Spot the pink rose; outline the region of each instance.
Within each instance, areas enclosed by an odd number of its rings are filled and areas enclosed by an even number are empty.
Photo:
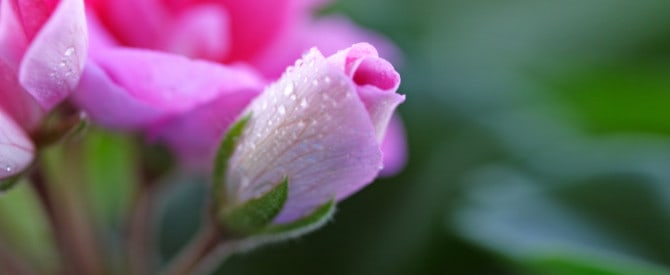
[[[87,0],[90,7],[88,12],[91,41],[90,59],[75,101],[86,110],[94,120],[104,125],[120,129],[143,130],[152,138],[164,141],[174,149],[185,163],[192,167],[209,167],[218,142],[229,125],[256,95],[261,92],[265,84],[274,79],[306,49],[315,46],[325,49],[328,54],[359,41],[371,41],[392,52],[393,47],[382,38],[357,28],[344,18],[336,17],[314,20],[310,13],[323,1],[305,0],[206,1],[186,0]],[[396,143],[404,146],[404,136],[402,130],[391,132]],[[404,149],[391,149],[385,156],[400,156]],[[388,166],[401,168],[403,164]],[[379,129],[381,137],[385,129]]]
[[[316,208],[332,199],[341,200],[373,181],[383,166],[381,144],[392,113],[406,97],[396,93],[400,82],[400,77],[391,64],[378,56],[376,50],[368,44],[357,44],[326,59],[316,48],[309,52],[250,104],[245,113],[252,114],[243,133],[239,138],[238,145],[229,162],[225,182],[226,207],[233,207],[263,195],[287,177],[289,184],[288,198],[281,212],[275,219],[276,224],[290,222],[312,213]]]
[[[49,110],[68,96],[78,83],[87,53],[87,35],[83,0],[41,1],[17,0],[0,0],[0,65],[0,139],[0,179],[10,176],[22,171],[33,159],[33,146],[25,132],[34,129],[45,112]]]

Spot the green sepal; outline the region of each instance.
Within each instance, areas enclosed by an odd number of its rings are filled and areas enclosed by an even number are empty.
[[[318,228],[330,219],[334,213],[336,203],[334,199],[333,199],[315,209],[311,214],[289,223],[283,224],[270,225],[263,229],[260,233],[273,235],[278,234],[302,235],[303,234]]]
[[[251,112],[238,120],[232,125],[230,127],[223,138],[219,147],[214,161],[213,180],[213,188],[214,204],[217,208],[222,205],[225,198],[225,189],[224,184],[229,160],[233,153],[237,145],[239,138],[243,132],[247,123],[251,117]]]
[[[74,138],[83,135],[89,127],[90,123],[88,116],[82,112],[74,114],[65,115],[65,116],[56,112],[44,121],[37,131],[32,137],[37,147],[41,148]]]
[[[22,177],[22,174],[19,174],[8,178],[2,179],[0,179],[0,193],[8,191],[10,189],[16,185]]]
[[[288,178],[284,178],[282,182],[260,197],[248,201],[238,206],[228,209],[222,209],[219,215],[220,220],[227,231],[242,235],[252,235],[257,232],[264,230],[281,211],[288,197]]]

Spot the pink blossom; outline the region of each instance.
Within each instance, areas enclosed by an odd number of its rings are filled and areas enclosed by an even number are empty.
[[[265,84],[277,78],[281,72],[307,49],[315,45],[329,54],[359,41],[371,41],[390,54],[394,53],[393,46],[381,37],[357,27],[343,17],[313,18],[311,13],[326,1],[312,0],[267,0],[251,1],[217,0],[206,1],[202,0],[87,0],[89,26],[91,33],[91,48],[90,59],[75,101],[90,113],[92,118],[103,125],[124,129],[143,130],[152,138],[164,141],[176,151],[184,163],[192,167],[209,167],[218,142],[229,125],[255,96],[259,94]],[[136,77],[146,70],[152,71],[151,81],[144,83],[147,77]],[[167,87],[180,91],[178,96],[164,93]],[[399,136],[388,137],[397,140],[404,140],[401,131]],[[198,89],[188,82],[200,82]],[[233,83],[243,78],[242,84]]]
[[[371,182],[383,167],[383,154],[381,150],[381,143],[393,111],[404,100],[404,96],[396,93],[401,79],[390,63],[378,57],[376,50],[368,44],[357,44],[326,59],[317,49],[312,49],[280,78],[251,103],[245,112],[251,114],[245,130],[239,139],[238,147],[230,158],[226,181],[226,202],[235,205],[260,196],[287,177],[289,182],[289,195],[282,211],[276,219],[277,223],[289,222],[311,213],[315,208],[333,199],[340,200],[345,198]]]
[[[66,98],[78,83],[87,53],[87,35],[83,0],[0,0],[0,65],[0,167],[0,179],[19,172],[27,166],[33,158],[33,145],[24,132],[34,130],[44,113]]]

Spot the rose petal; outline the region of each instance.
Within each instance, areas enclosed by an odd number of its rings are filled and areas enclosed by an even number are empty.
[[[87,8],[86,13],[87,24],[89,39],[89,50],[88,52],[89,56],[96,56],[99,50],[108,48],[111,46],[118,46],[118,42],[116,39],[102,23],[99,18],[95,11],[90,8]]]
[[[286,29],[269,47],[258,54],[249,61],[268,77],[277,77],[283,72],[285,68],[295,60],[306,50],[312,47],[318,47],[321,52],[327,56],[335,53],[340,49],[346,48],[355,43],[365,41],[376,46],[382,56],[388,59],[393,60],[395,64],[400,58],[399,51],[395,48],[391,42],[375,33],[365,30],[357,26],[345,17],[337,16],[329,16],[313,20],[309,18],[305,18],[295,24],[297,25]]]
[[[230,17],[230,32],[232,40],[229,58],[225,61],[230,62],[247,60],[268,46],[278,35],[294,18],[294,12],[293,1],[289,0],[242,1],[234,0],[222,0],[218,2],[226,8]]]
[[[86,69],[85,76],[75,96],[77,102],[97,121],[109,126],[128,128],[144,127],[166,117],[189,111],[197,106],[211,102],[226,94],[247,89],[260,90],[264,82],[250,70],[242,67],[227,67],[215,63],[193,60],[176,55],[144,50],[117,48],[101,49],[93,61],[95,64]]]
[[[18,67],[28,42],[26,35],[17,13],[17,8],[13,5],[14,1],[0,1],[0,50],[0,62],[4,61],[13,70],[17,70]]]
[[[144,0],[140,1],[132,0],[105,0],[96,2],[90,5],[97,13],[101,22],[122,44],[145,48],[155,48],[164,27],[169,21],[171,17],[166,8],[159,0]]]
[[[125,88],[132,97],[161,108],[177,111],[186,111],[197,105],[209,102],[217,98],[222,92],[233,91],[245,88],[255,88],[262,83],[256,75],[250,70],[239,67],[226,67],[219,64],[191,59],[176,55],[152,51],[136,49],[119,49],[110,49],[99,56],[96,61],[115,83]]]
[[[31,130],[37,126],[43,114],[43,110],[39,106],[32,96],[27,93],[19,83],[15,72],[7,65],[0,61],[0,110],[4,110],[5,113],[10,116],[24,129]]]
[[[383,160],[384,168],[380,172],[380,176],[387,177],[392,176],[400,172],[407,162],[407,145],[404,127],[402,122],[399,116],[395,115],[391,118],[381,145],[381,149],[383,153]]]
[[[73,95],[73,100],[80,106],[85,109],[87,113],[94,121],[107,127],[127,129],[136,129],[147,125],[165,116],[167,112],[155,106],[132,97],[127,90],[113,82],[107,74],[94,61],[89,61],[82,75],[80,83]]]
[[[245,89],[225,94],[220,97],[216,100],[198,107],[191,111],[168,120],[155,128],[151,136],[164,141],[173,148],[180,157],[180,159],[185,166],[195,170],[210,169],[218,146],[225,131],[254,97],[260,93],[260,89]]]
[[[77,86],[87,53],[87,36],[83,0],[62,0],[49,19],[42,27],[29,46],[21,63],[19,73],[19,81],[24,87],[37,101],[43,108],[50,109],[64,99]]]
[[[341,200],[372,181],[381,167],[381,153],[374,133],[374,129],[366,110],[356,94],[355,88],[350,79],[334,66],[330,65],[318,51],[313,50],[302,59],[303,65],[297,65],[256,99],[249,108],[252,116],[232,158],[227,179],[228,194],[238,201],[243,201],[259,196],[281,181],[287,175],[289,179],[289,196],[283,210],[275,220],[279,223],[288,222],[311,212],[316,207],[333,198]]]
[[[7,114],[0,110],[0,179],[3,179],[14,176],[27,168],[34,158],[34,147],[27,135],[23,131]]]
[[[162,50],[187,56],[213,60],[220,60],[226,57],[230,48],[229,20],[228,15],[224,9],[217,5],[211,4],[203,4],[194,6],[180,14],[171,24],[164,40],[158,47]]]
[[[378,139],[381,140],[385,132],[390,119],[397,106],[405,100],[405,96],[396,93],[400,83],[400,77],[391,64],[387,61],[378,57],[378,53],[374,47],[366,43],[358,43],[328,58],[328,61],[340,68],[353,80],[357,87],[358,95],[364,103],[368,111],[373,122]]]
[[[60,0],[16,0],[16,2],[24,30],[28,38],[32,40],[39,31],[42,26],[43,26],[58,4]]]

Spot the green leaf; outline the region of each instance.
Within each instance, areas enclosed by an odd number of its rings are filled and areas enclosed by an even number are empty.
[[[225,188],[223,187],[229,160],[235,149],[239,138],[243,131],[252,114],[250,113],[242,117],[229,128],[220,145],[215,159],[213,175],[213,187],[214,205],[222,205],[225,198]]]
[[[285,178],[281,183],[260,197],[255,199],[250,200],[241,205],[235,207],[231,209],[223,209],[219,216],[225,228],[234,232],[245,235],[257,232],[263,229],[272,222],[282,209],[288,196],[288,178]]]
[[[333,199],[315,209],[311,214],[295,221],[285,224],[271,225],[265,228],[261,233],[270,234],[280,234],[301,235],[318,228],[331,218],[335,211],[335,200]]]

